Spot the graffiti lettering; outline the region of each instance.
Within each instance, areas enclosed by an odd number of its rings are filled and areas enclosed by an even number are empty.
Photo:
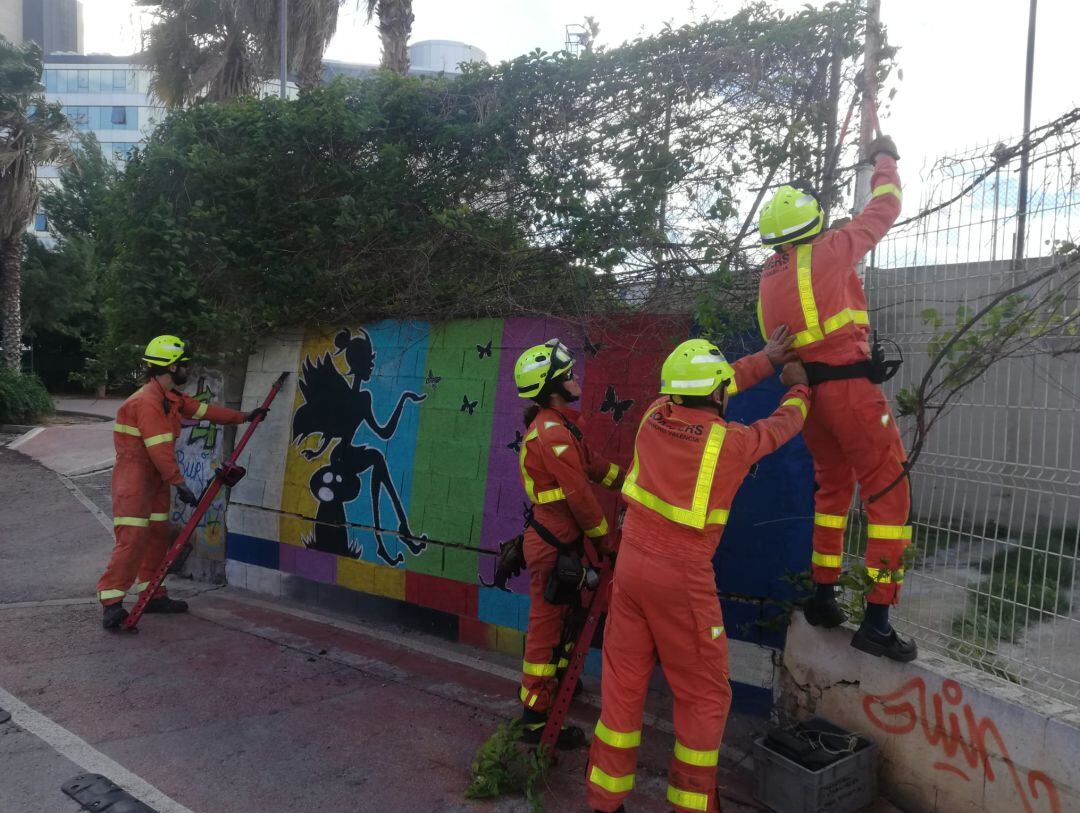
[[[929,697],[925,681],[919,676],[908,681],[890,694],[865,696],[863,700],[863,709],[869,721],[880,730],[888,734],[903,735],[913,734],[918,729],[927,744],[940,749],[947,761],[960,754],[961,760],[935,762],[932,768],[958,777],[965,781],[972,781],[968,771],[981,770],[987,782],[994,783],[996,776],[987,748],[988,743],[996,743],[996,751],[1008,769],[1013,784],[1023,803],[1025,813],[1035,813],[1036,808],[1033,803],[1045,798],[1049,813],[1061,813],[1062,809],[1057,789],[1053,781],[1042,771],[1029,771],[1025,782],[1010,755],[1001,733],[992,719],[985,717],[977,718],[970,704],[964,703],[962,687],[954,680],[944,680],[940,690]]]

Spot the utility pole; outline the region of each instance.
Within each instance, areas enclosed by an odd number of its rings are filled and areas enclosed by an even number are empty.
[[[1037,0],[1030,0],[1026,66],[1023,136],[1021,155],[1017,211],[1017,225],[1013,267],[1015,271],[1022,267],[1025,257],[1025,245],[1027,224],[1030,153],[1031,110],[1033,90],[1033,74],[1036,32]]]
[[[876,119],[872,107],[876,105],[876,89],[878,58],[880,50],[880,0],[867,0],[866,11],[867,16],[864,49],[864,61],[859,146],[860,159],[865,156],[870,144],[874,137],[874,123]],[[857,170],[854,199],[854,213],[860,213],[870,198],[870,185],[874,167],[869,163],[860,163]],[[864,260],[859,263],[857,270],[860,279],[864,279],[866,264]]]
[[[288,4],[288,0],[280,0],[279,9],[279,24],[280,42],[279,46],[280,54],[280,99],[286,100],[286,93],[288,54],[287,48],[288,44],[288,23],[287,18]]]

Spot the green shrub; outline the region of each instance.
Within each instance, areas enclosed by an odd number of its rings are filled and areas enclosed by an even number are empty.
[[[26,375],[7,369],[0,369],[0,423],[18,423],[31,420],[38,416],[52,413],[54,409],[53,400],[38,377],[34,375]]]

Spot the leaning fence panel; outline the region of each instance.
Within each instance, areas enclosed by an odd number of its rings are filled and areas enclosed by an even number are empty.
[[[1029,207],[1019,218],[1017,199],[1020,147],[989,145],[937,160],[906,181],[908,212],[869,259],[866,286],[874,327],[901,349],[906,363],[885,390],[901,412],[906,441],[921,446],[911,481],[917,555],[907,572],[897,618],[922,646],[1050,695],[1080,704],[1080,479],[1080,343],[1077,338],[1078,271],[1075,242],[1080,241],[1079,115],[1071,114],[1033,134]],[[1025,222],[1026,256],[1013,257],[1018,222]],[[854,561],[860,535],[857,525],[849,536],[848,557]]]

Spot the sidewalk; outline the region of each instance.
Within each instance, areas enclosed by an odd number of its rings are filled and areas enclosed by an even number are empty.
[[[38,461],[48,468],[67,476],[74,476],[111,467],[114,460],[114,451],[112,431],[113,419],[123,399],[117,398],[96,399],[71,396],[56,396],[57,418],[24,434],[13,441],[10,447]],[[64,416],[77,416],[84,419],[65,423]]]
[[[144,618],[138,634],[111,634],[99,628],[100,610],[92,596],[94,582],[110,551],[111,535],[54,474],[9,450],[0,448],[0,523],[5,529],[0,576],[0,707],[6,692],[27,707],[0,728],[0,755],[19,772],[0,771],[0,810],[48,813],[73,809],[57,787],[73,766],[107,765],[157,800],[158,813],[251,813],[269,811],[525,811],[522,799],[467,803],[462,796],[474,752],[501,720],[517,714],[516,665],[503,656],[396,629],[318,616],[287,604],[270,603],[232,588],[209,589],[181,581],[173,594],[190,596],[193,611],[187,616]],[[641,813],[663,812],[671,735],[646,728],[632,810]],[[546,790],[547,813],[584,810],[584,750],[562,756]],[[746,766],[721,772],[726,813],[754,812]],[[577,704],[574,716],[587,728],[595,719],[595,708]]]

